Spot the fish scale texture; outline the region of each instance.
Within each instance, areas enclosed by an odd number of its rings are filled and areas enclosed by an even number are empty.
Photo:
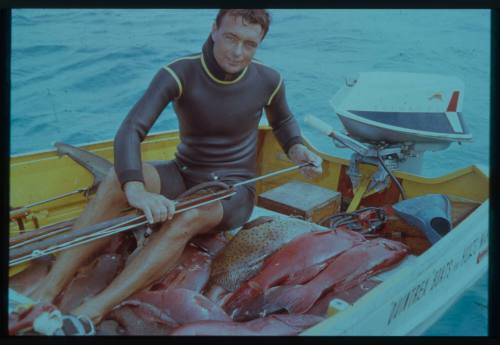
[[[262,267],[264,259],[282,246],[300,235],[310,232],[329,230],[327,228],[295,218],[280,216],[273,216],[271,221],[254,227],[249,229],[241,230],[237,233],[220,253],[215,258],[212,264],[212,269],[207,290],[214,285],[218,285],[223,287],[229,291],[235,291],[240,285],[244,281],[250,278],[258,272]]]

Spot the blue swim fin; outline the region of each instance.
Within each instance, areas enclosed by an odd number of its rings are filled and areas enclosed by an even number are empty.
[[[404,219],[409,224],[416,227],[422,231],[430,242],[434,244],[451,230],[451,204],[447,196],[442,194],[428,194],[399,202],[393,205],[393,209],[395,210],[397,215]]]

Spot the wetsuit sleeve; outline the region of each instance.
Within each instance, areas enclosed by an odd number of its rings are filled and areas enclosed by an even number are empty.
[[[123,121],[114,139],[114,163],[117,176],[123,190],[125,182],[134,181],[140,181],[144,183],[144,176],[143,178],[140,144],[144,139],[158,117],[171,100],[178,96],[179,92],[178,84],[170,72],[165,69],[161,69],[155,76],[144,94],[134,106]]]
[[[277,93],[271,98],[270,103],[265,108],[268,121],[273,130],[274,135],[285,153],[294,145],[298,143],[303,143],[299,126],[297,121],[294,117],[289,108],[286,99],[284,82],[281,82],[278,86]]]

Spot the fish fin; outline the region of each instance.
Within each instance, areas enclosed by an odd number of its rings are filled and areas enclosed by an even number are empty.
[[[64,149],[62,145],[64,143],[58,142],[53,142],[52,144],[55,148],[56,146],[56,154],[60,157],[64,156],[67,153],[63,151],[65,150]]]
[[[230,315],[239,315],[250,304],[257,298],[263,294],[263,290],[259,284],[251,280],[246,282],[230,297],[227,300],[223,305],[223,309]]]
[[[291,285],[304,284],[310,281],[316,276],[327,266],[327,262],[321,263],[307,268],[297,272],[295,272],[288,276],[282,285]]]
[[[242,230],[247,230],[260,225],[270,222],[274,220],[274,218],[270,216],[262,216],[260,217],[255,219],[251,221],[246,223],[242,226]]]
[[[59,142],[55,142],[54,145],[56,147],[56,151],[59,156],[67,155],[80,165],[89,171],[94,176],[94,180],[93,187],[99,184],[106,176],[110,168],[112,168],[113,164],[107,160],[93,153],[83,149],[65,143]]]
[[[253,318],[262,317],[282,310],[286,310],[291,314],[301,314],[309,310],[317,299],[317,293],[308,289],[306,285],[283,285],[273,287],[264,292],[264,294],[254,299],[250,302],[240,306],[229,313],[234,321],[245,321]]]
[[[300,314],[304,313],[312,307],[314,303],[318,298],[316,291],[309,289],[307,285],[291,285],[287,286],[280,286],[270,289],[265,299],[271,301],[275,300],[269,304],[264,306],[268,313],[282,309],[286,309],[291,314]],[[273,306],[272,309],[268,307]]]

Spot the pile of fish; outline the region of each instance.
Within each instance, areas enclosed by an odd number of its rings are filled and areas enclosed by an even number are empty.
[[[325,319],[327,303],[339,293],[358,285],[369,277],[397,264],[407,255],[408,249],[404,244],[380,238],[368,240],[358,233],[343,228],[331,229],[297,219],[284,216],[263,217],[240,231],[229,241],[224,234],[198,236],[187,245],[175,268],[145,289],[137,292],[113,308],[96,327],[97,335],[296,335]],[[102,291],[121,270],[134,247],[133,236],[121,235],[115,238],[111,247],[79,271],[67,287],[54,302],[61,311],[67,313],[87,299]],[[33,267],[12,278],[8,286],[19,292],[26,293],[36,285],[32,284],[47,272],[47,259],[37,268]]]

